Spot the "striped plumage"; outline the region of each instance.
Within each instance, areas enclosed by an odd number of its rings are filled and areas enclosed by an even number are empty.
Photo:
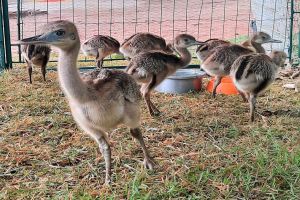
[[[230,42],[218,39],[209,39],[205,41],[204,42],[203,44],[198,46],[196,50],[196,54],[198,58],[201,62],[203,62],[212,54],[214,49],[219,46],[224,45],[229,45],[230,43]]]
[[[263,32],[256,32],[250,39],[251,45],[251,49],[249,46],[245,47],[248,43],[243,43],[242,45],[232,44],[218,46],[213,49],[213,53],[209,55],[203,63],[201,67],[210,75],[215,77],[215,80],[213,88],[213,97],[217,96],[216,95],[216,90],[221,81],[222,77],[229,75],[231,66],[233,63],[239,56],[257,52],[262,53],[266,52],[265,51],[261,44],[268,43],[277,43],[281,41],[275,40],[269,35]]]
[[[108,90],[111,94],[108,99],[118,99],[120,95],[123,96],[124,100],[129,102],[136,103],[138,104],[139,102],[142,98],[141,94],[139,90],[139,87],[134,79],[124,72],[120,70],[111,70],[105,69],[99,70],[100,69],[91,71],[82,74],[81,77],[85,82],[91,85],[94,85],[95,88],[102,87],[105,83],[108,84],[107,88],[109,88]]]
[[[145,52],[152,50],[161,50],[167,53],[171,53],[173,52],[171,44],[166,44],[166,40],[161,37],[150,33],[137,33],[126,39],[125,40],[122,44],[120,48],[120,52],[126,57],[132,58],[136,55],[140,53]]]
[[[224,45],[216,47],[213,51],[213,53],[208,56],[204,61],[201,66],[201,68],[205,70],[210,76],[214,76],[215,78],[213,88],[213,97],[215,97],[216,93],[217,86],[220,84],[222,77],[229,75],[231,66],[236,59],[240,56],[242,55],[254,53],[254,52],[249,49],[243,47],[239,45],[231,44],[227,45]]]
[[[119,53],[120,44],[117,40],[112,37],[105,35],[94,35],[94,36],[90,38],[83,42],[81,48],[83,52],[86,56],[94,56],[96,60],[97,66],[97,68],[101,68],[103,65],[103,60],[105,57],[110,55],[114,53]]]
[[[219,75],[224,76],[229,74],[230,72],[230,68],[232,64],[239,56],[252,53],[254,52],[239,45],[230,44],[232,45],[220,46],[219,46],[214,49],[214,53],[209,56],[203,63],[202,67],[209,75],[213,76],[217,76]]]
[[[284,64],[287,57],[286,53],[281,51],[273,51],[269,56],[264,54],[259,53],[255,53],[247,55],[240,56],[232,65],[230,74],[237,89],[244,93],[248,100],[250,104],[250,109],[251,121],[254,121],[254,113],[255,109],[256,97],[270,85],[275,79],[276,74],[279,67]]]
[[[151,116],[158,115],[160,112],[152,102],[150,99],[150,94],[153,89],[159,84],[168,76],[176,72],[177,69],[187,66],[191,60],[191,55],[187,48],[193,45],[203,44],[197,41],[193,36],[186,34],[180,34],[175,38],[174,43],[174,47],[181,57],[175,55],[159,50],[154,50],[146,52],[141,53],[133,57],[128,66],[126,72],[131,75],[137,82],[141,84],[141,91],[146,103]]]
[[[22,56],[27,64],[28,68],[29,78],[31,84],[32,82],[32,65],[39,66],[41,67],[41,71],[43,76],[44,81],[46,81],[46,77],[45,79],[46,73],[46,67],[50,57],[50,53],[51,51],[50,47],[43,45],[35,45],[32,44],[28,45],[22,45],[22,50],[21,48],[22,54]]]

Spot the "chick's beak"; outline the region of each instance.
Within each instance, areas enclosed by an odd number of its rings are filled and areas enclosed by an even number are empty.
[[[43,42],[42,40],[41,42],[41,35],[35,35],[37,36],[29,37],[30,38],[25,38],[21,40],[18,41],[19,44],[35,44]]]
[[[59,42],[60,40],[56,34],[52,32],[48,33],[46,33],[44,34],[38,35],[28,38],[23,39],[19,41],[19,44],[53,44]]]
[[[275,39],[272,38],[267,42],[272,43],[282,43],[282,41]]]

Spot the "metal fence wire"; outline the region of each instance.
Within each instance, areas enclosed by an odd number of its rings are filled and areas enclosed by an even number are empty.
[[[278,49],[288,51],[291,45],[289,41],[292,36],[290,35],[291,17],[290,9],[291,5],[291,0],[182,0],[82,0],[78,1],[72,0],[15,0],[9,2],[9,11],[13,57],[13,62],[22,62],[19,46],[15,44],[17,40],[34,35],[38,33],[38,27],[50,21],[64,19],[72,21],[77,25],[80,35],[82,41],[94,35],[99,34],[109,35],[117,39],[121,42],[126,38],[137,32],[150,32],[161,36],[168,40],[172,40],[178,33],[188,33],[194,36],[199,40],[205,40],[211,38],[220,38],[229,40],[238,43],[245,40],[251,35],[253,30],[264,31],[276,38],[281,40],[282,44],[276,44],[266,45],[267,50]],[[86,61],[85,57],[81,56],[81,61]],[[295,25],[294,31],[299,30]],[[298,1],[294,7],[298,7]],[[52,61],[57,60],[53,56]]]

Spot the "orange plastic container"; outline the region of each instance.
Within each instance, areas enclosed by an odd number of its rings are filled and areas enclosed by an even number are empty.
[[[227,76],[222,78],[221,82],[217,88],[216,93],[218,94],[235,95],[239,94],[232,80],[229,76]],[[214,76],[208,83],[206,89],[207,91],[212,92],[213,90]]]

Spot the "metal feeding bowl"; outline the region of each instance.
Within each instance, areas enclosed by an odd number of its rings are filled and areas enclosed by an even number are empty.
[[[154,89],[157,91],[163,93],[179,94],[186,93],[190,91],[197,91],[201,90],[202,86],[202,79],[205,74],[205,72],[204,72],[199,69],[179,69],[175,73],[170,76],[169,76]]]

